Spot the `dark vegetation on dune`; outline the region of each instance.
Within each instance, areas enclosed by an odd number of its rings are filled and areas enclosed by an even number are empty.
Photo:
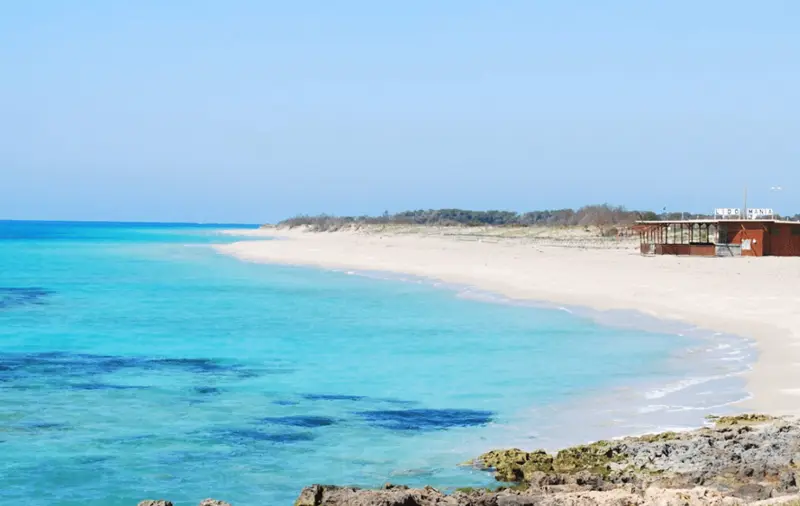
[[[405,211],[393,214],[387,212],[379,216],[340,216],[324,215],[310,216],[306,215],[298,216],[279,222],[278,226],[289,227],[310,226],[320,230],[333,230],[352,225],[418,225],[441,226],[511,226],[518,227],[541,226],[579,226],[607,228],[631,225],[638,220],[672,219],[677,217],[696,218],[702,215],[686,213],[664,213],[660,215],[650,211],[627,210],[623,207],[605,204],[586,206],[576,209],[545,210],[525,212],[503,211],[498,210],[478,211],[458,209],[420,210]]]
[[[712,215],[687,212],[661,212],[629,210],[624,207],[603,204],[586,206],[576,209],[564,209],[521,212],[494,210],[482,211],[455,209],[410,210],[392,214],[385,212],[379,216],[370,216],[300,215],[279,222],[276,226],[289,228],[303,226],[308,226],[320,231],[335,230],[349,226],[372,225],[416,225],[439,226],[498,226],[519,227],[542,226],[564,227],[571,226],[597,227],[602,231],[633,225],[636,221],[643,220],[647,221],[712,218]],[[793,217],[782,217],[800,221],[800,214]]]

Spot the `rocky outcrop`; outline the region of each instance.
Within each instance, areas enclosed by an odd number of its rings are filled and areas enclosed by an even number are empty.
[[[146,500],[139,503],[138,502],[138,506],[173,506],[173,503],[171,501],[161,500]],[[223,501],[208,498],[201,501],[199,506],[232,506],[228,503]]]
[[[647,505],[670,506],[696,505],[701,506],[736,506],[746,504],[743,500],[728,496],[720,492],[702,487],[690,489],[675,489],[649,488],[640,493],[624,487],[607,491],[592,491],[540,494],[517,490],[457,492],[448,495],[432,488],[414,489],[392,486],[382,490],[361,490],[357,489],[315,485],[304,490],[295,505],[300,506],[643,506]]]
[[[490,451],[467,464],[493,472],[499,482],[512,482],[493,490],[462,490],[447,494],[429,487],[418,489],[388,485],[379,491],[316,485],[303,490],[294,506],[523,506],[734,505],[755,503],[759,501],[781,502],[797,494],[800,469],[800,424],[797,419],[767,417],[760,415],[714,418],[715,426],[684,433],[668,433],[600,442],[564,449],[552,455],[542,451],[527,452],[517,449]]]

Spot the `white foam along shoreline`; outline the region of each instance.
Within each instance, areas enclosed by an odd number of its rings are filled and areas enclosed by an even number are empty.
[[[442,282],[410,274],[346,269],[333,269],[338,272],[375,279],[411,283],[422,283],[453,292],[458,297],[488,303],[509,304],[517,306],[561,310],[578,317],[585,317],[605,326],[687,337],[693,342],[681,348],[668,360],[673,362],[675,377],[636,381],[622,386],[622,396],[613,389],[604,393],[593,392],[564,403],[534,407],[522,407],[523,418],[502,424],[503,431],[494,426],[480,437],[483,445],[472,453],[480,453],[491,447],[527,447],[531,445],[529,428],[536,427],[537,445],[545,445],[552,450],[592,441],[672,431],[676,432],[693,430],[705,423],[707,414],[730,415],[741,411],[738,405],[751,398],[744,388],[743,374],[751,369],[756,356],[753,340],[703,329],[681,322],[661,320],[634,310],[599,311],[584,307],[556,305],[548,302],[513,299],[474,287]],[[696,392],[694,387],[703,385],[703,392]],[[485,446],[486,441],[494,441],[493,446]],[[732,354],[737,356],[736,360],[727,359]],[[582,420],[576,427],[574,420]]]
[[[683,322],[694,326],[753,339],[759,351],[758,358],[746,376],[749,399],[742,404],[742,409],[779,414],[800,414],[800,258],[755,258],[641,257],[635,249],[585,249],[544,246],[525,240],[466,241],[446,236],[411,234],[366,234],[354,232],[310,233],[304,231],[266,230],[250,234],[288,239],[280,241],[245,241],[215,246],[218,251],[247,261],[406,274],[458,285],[469,286],[515,299],[589,308],[602,312],[613,310],[635,310],[660,320]]]

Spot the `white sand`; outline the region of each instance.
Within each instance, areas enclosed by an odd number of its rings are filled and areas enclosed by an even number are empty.
[[[748,377],[748,389],[754,397],[747,402],[746,409],[777,414],[800,414],[800,258],[757,258],[641,257],[635,249],[582,249],[566,247],[542,246],[539,242],[520,239],[493,239],[411,234],[315,233],[267,230],[259,233],[282,237],[288,240],[240,242],[219,247],[220,251],[248,261],[302,265],[358,270],[377,270],[418,275],[446,282],[473,286],[514,298],[584,306],[596,309],[634,309],[660,318],[684,321],[705,328],[752,338],[758,343],[760,357]]]

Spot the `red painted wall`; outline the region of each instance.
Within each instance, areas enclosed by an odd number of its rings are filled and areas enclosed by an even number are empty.
[[[800,223],[796,224],[791,224],[777,223],[772,225],[772,230],[770,236],[770,254],[776,256],[800,256]]]
[[[691,244],[689,247],[689,254],[695,256],[714,256],[716,253],[716,248],[714,244]]]
[[[765,244],[769,241],[770,236],[767,232],[768,225],[760,223],[736,222],[726,223],[727,229],[727,242],[730,244],[742,244],[743,240],[747,239],[751,240],[751,250],[742,250],[742,256],[762,256],[769,253],[769,244]]]
[[[660,255],[689,255],[691,246],[683,244],[657,244],[656,247],[655,254]]]

